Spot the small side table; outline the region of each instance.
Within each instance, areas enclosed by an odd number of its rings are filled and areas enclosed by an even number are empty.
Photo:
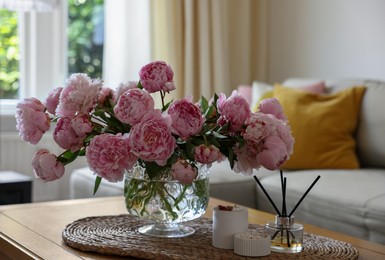
[[[25,203],[30,203],[32,200],[32,178],[28,176],[12,171],[0,171],[0,205],[12,204]]]

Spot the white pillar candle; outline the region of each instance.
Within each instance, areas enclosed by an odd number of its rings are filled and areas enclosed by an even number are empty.
[[[247,232],[245,233],[239,233],[234,236],[234,252],[239,255],[253,257],[265,256],[271,254],[271,249],[270,245],[271,243],[271,239],[269,235],[261,233],[255,232]]]
[[[224,210],[219,206],[214,208],[213,215],[213,224],[212,245],[215,247],[225,249],[234,249],[234,236],[235,234],[247,232],[248,228],[248,213],[247,208],[239,206],[235,206],[230,210]],[[223,208],[228,208],[227,206]]]

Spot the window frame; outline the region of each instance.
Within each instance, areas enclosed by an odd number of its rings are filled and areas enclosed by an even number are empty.
[[[51,12],[38,12],[33,10],[29,12],[19,12],[18,27],[20,58],[19,99],[0,99],[0,115],[2,119],[15,115],[17,103],[25,98],[34,97],[44,101],[47,95],[53,88],[63,85],[67,74],[67,15],[68,5],[67,1],[59,1],[58,6]],[[1,124],[2,131],[5,127]]]

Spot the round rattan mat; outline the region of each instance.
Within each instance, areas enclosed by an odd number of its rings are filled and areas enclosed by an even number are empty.
[[[61,234],[66,245],[79,250],[103,254],[123,256],[128,256],[146,259],[187,259],[229,259],[252,259],[234,254],[233,250],[229,250],[219,249],[212,246],[212,223],[211,219],[205,218],[201,218],[188,224],[197,231],[192,235],[184,238],[160,238],[143,235],[137,232],[138,227],[148,223],[141,221],[128,215],[110,216],[90,217],[78,220],[68,225]],[[304,233],[304,248],[301,253],[291,254],[278,253],[272,252],[269,256],[257,258],[260,259],[358,259],[358,251],[350,244],[332,239],[316,235]],[[262,225],[257,225],[251,224],[248,229],[261,229]]]

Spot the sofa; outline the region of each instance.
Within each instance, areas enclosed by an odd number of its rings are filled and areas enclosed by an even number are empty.
[[[385,82],[370,80],[328,80],[297,78],[292,78],[274,86],[260,82],[253,82],[251,105],[252,109],[263,98],[272,96],[279,99],[290,122],[296,142],[292,157],[283,167],[283,176],[287,178],[286,203],[289,212],[293,208],[318,175],[321,177],[304,199],[294,213],[296,220],[379,243],[385,244],[385,98]],[[234,203],[274,213],[274,209],[252,176],[237,174],[231,170],[227,161],[212,165],[210,172],[210,195]],[[74,170],[70,178],[70,198],[91,197],[94,183],[94,176],[87,167]],[[280,175],[278,171],[271,171],[261,168],[252,172],[259,180],[279,209],[282,202]],[[96,196],[123,195],[123,183],[102,183]],[[321,83],[325,86],[324,93],[312,93],[305,90],[309,85]],[[327,111],[331,107],[335,107],[336,111]],[[359,95],[357,89],[364,88]],[[346,131],[341,134],[343,127]],[[322,110],[327,112],[318,113]]]

